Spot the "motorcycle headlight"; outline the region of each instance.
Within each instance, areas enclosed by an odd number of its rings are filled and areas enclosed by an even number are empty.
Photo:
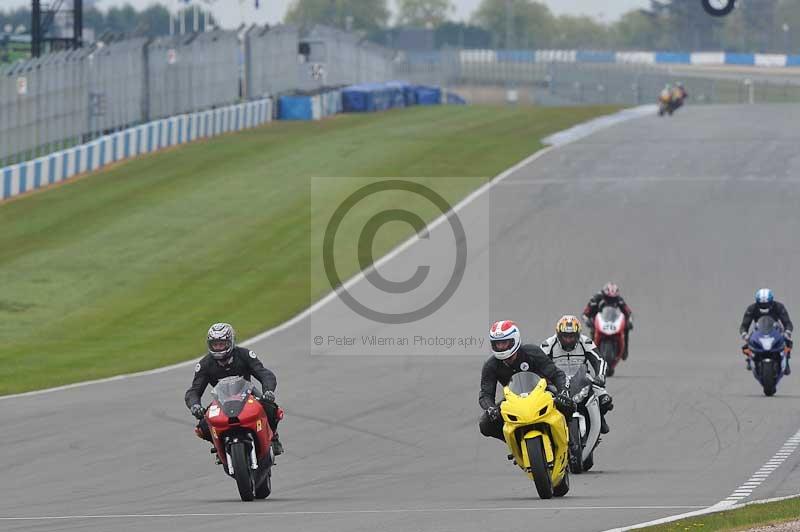
[[[762,347],[765,351],[769,351],[771,350],[774,343],[774,339],[772,337],[764,336],[763,336],[758,339]]]
[[[588,396],[591,388],[591,384],[590,384],[583,387],[578,393],[573,396],[573,400],[577,403],[582,403],[584,399]]]

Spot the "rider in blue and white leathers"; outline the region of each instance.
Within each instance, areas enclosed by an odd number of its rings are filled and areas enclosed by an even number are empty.
[[[580,321],[574,316],[564,316],[559,321],[556,327],[556,334],[543,341],[540,346],[543,352],[551,358],[557,367],[567,375],[574,375],[582,364],[587,364],[589,372],[594,381],[594,390],[600,404],[601,422],[601,433],[606,434],[610,431],[604,415],[613,408],[612,398],[605,388],[607,364],[597,352],[596,347],[592,340],[586,336],[580,334],[581,326]]]

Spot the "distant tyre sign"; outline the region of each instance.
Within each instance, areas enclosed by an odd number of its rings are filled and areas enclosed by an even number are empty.
[[[27,95],[28,91],[28,87],[27,78],[22,76],[18,77],[16,81],[17,93],[19,96],[23,96]]]
[[[702,5],[706,12],[713,16],[717,16],[719,17],[727,15],[732,12],[735,7],[736,0],[702,0]]]

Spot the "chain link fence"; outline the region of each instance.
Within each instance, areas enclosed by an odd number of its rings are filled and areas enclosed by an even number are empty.
[[[246,100],[329,86],[393,80],[393,52],[362,40],[353,34],[317,25],[304,36],[296,27],[278,26],[273,28],[252,27],[243,33],[219,30],[146,40],[142,38],[95,45],[78,50],[56,53],[0,68],[0,167],[29,160],[145,122],[202,110],[217,108]]]

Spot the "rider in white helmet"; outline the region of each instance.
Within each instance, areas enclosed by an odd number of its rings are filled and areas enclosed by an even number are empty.
[[[492,355],[485,363],[482,370],[479,403],[484,412],[479,423],[481,433],[485,436],[504,440],[502,429],[503,423],[496,398],[496,391],[498,383],[504,386],[508,384],[512,376],[519,372],[527,371],[536,373],[556,387],[558,394],[555,398],[556,405],[560,411],[571,414],[576,406],[566,391],[566,376],[535,344],[522,344],[520,329],[512,320],[501,320],[492,325],[489,332],[489,339]]]

